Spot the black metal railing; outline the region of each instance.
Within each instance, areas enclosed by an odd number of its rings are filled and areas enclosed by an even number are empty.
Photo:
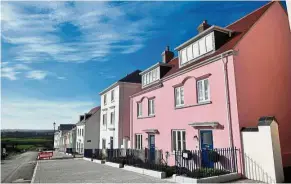
[[[238,167],[237,163],[239,152],[239,150],[235,148],[218,148],[220,149],[206,150],[208,149],[202,150],[193,150],[175,151],[175,158],[176,174],[181,175],[185,175],[189,177],[197,178],[201,178],[226,174],[234,172],[238,172]]]
[[[73,148],[66,148],[66,153],[68,153],[72,154],[73,152]]]
[[[102,149],[93,149],[92,152],[92,158],[95,159],[101,160],[105,158],[105,156],[103,156]]]
[[[94,149],[84,149],[84,157],[87,158],[92,158],[93,155],[91,154],[93,154],[92,150]]]

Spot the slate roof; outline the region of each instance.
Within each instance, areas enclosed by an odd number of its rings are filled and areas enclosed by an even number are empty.
[[[259,118],[259,121],[258,126],[270,126],[273,121],[276,121],[277,122],[276,118],[273,116],[266,116]]]
[[[100,108],[102,107],[98,106],[93,108],[87,113],[89,114],[93,114],[96,113],[99,109],[100,111]]]
[[[70,130],[75,127],[75,124],[60,124],[58,130],[62,130],[62,131],[66,130]]]
[[[119,80],[119,82],[123,82],[136,83],[141,83],[141,76],[138,74],[142,71],[140,70],[135,70],[135,71],[129,74],[123,78]]]

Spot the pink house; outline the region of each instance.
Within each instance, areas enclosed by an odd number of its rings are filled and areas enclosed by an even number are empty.
[[[279,2],[269,2],[269,3],[231,24],[226,27],[221,27],[214,25],[209,25],[205,20],[198,28],[198,34],[175,48],[178,52],[178,57],[174,57],[174,53],[168,48],[162,53],[162,61],[152,66],[140,73],[142,77],[142,90],[131,96],[131,147],[138,149],[148,148],[161,149],[165,152],[169,152],[169,163],[174,164],[174,150],[194,150],[206,147],[211,148],[225,148],[234,146],[241,149],[242,145],[241,136],[241,128],[246,127],[253,127],[257,126],[259,118],[265,116],[274,116],[278,121],[283,162],[284,166],[291,166],[291,146],[290,142],[291,128],[291,37],[287,14]]]

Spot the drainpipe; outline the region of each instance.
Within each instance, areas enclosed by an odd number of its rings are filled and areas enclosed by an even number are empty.
[[[133,107],[132,103],[133,101],[131,97],[130,98],[130,148],[133,149],[133,117],[132,119],[133,111]]]
[[[233,138],[232,122],[231,115],[230,101],[229,90],[228,73],[227,65],[228,63],[228,56],[224,57],[222,53],[221,58],[222,62],[223,60],[224,70],[225,87],[226,97],[227,113],[228,128],[229,132],[229,145],[232,149],[234,147]],[[225,58],[226,60],[223,59]]]

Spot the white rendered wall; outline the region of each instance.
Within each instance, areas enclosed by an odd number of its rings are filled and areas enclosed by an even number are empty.
[[[251,132],[245,131],[242,132],[242,137],[244,156],[244,173],[247,178],[264,182],[269,183],[283,182],[284,180],[282,163],[281,152],[279,141],[279,137],[277,123],[273,122],[270,126],[258,126],[259,131],[255,132]]]
[[[83,154],[84,150],[84,145],[85,129],[85,125],[83,124],[79,125],[77,125],[76,136],[76,148],[78,153]],[[82,135],[78,133],[78,129],[82,130],[81,131],[83,130],[83,137]],[[83,143],[83,147],[81,150],[80,146],[78,148],[77,145],[79,142],[79,146],[81,142],[82,145]]]
[[[121,87],[117,86],[112,89],[101,95],[101,103],[100,122],[100,138],[99,147],[101,150],[102,146],[102,140],[105,139],[106,141],[106,148],[110,148],[110,137],[113,137],[113,141],[114,148],[119,148],[118,133],[119,116],[120,100],[120,88]],[[115,121],[113,125],[110,124],[110,112],[112,112],[115,111]],[[107,114],[107,121],[105,127],[103,124],[103,114]],[[114,102],[111,102],[111,91],[114,90],[115,98]],[[107,96],[107,103],[108,104],[104,105],[104,97],[105,93]]]

